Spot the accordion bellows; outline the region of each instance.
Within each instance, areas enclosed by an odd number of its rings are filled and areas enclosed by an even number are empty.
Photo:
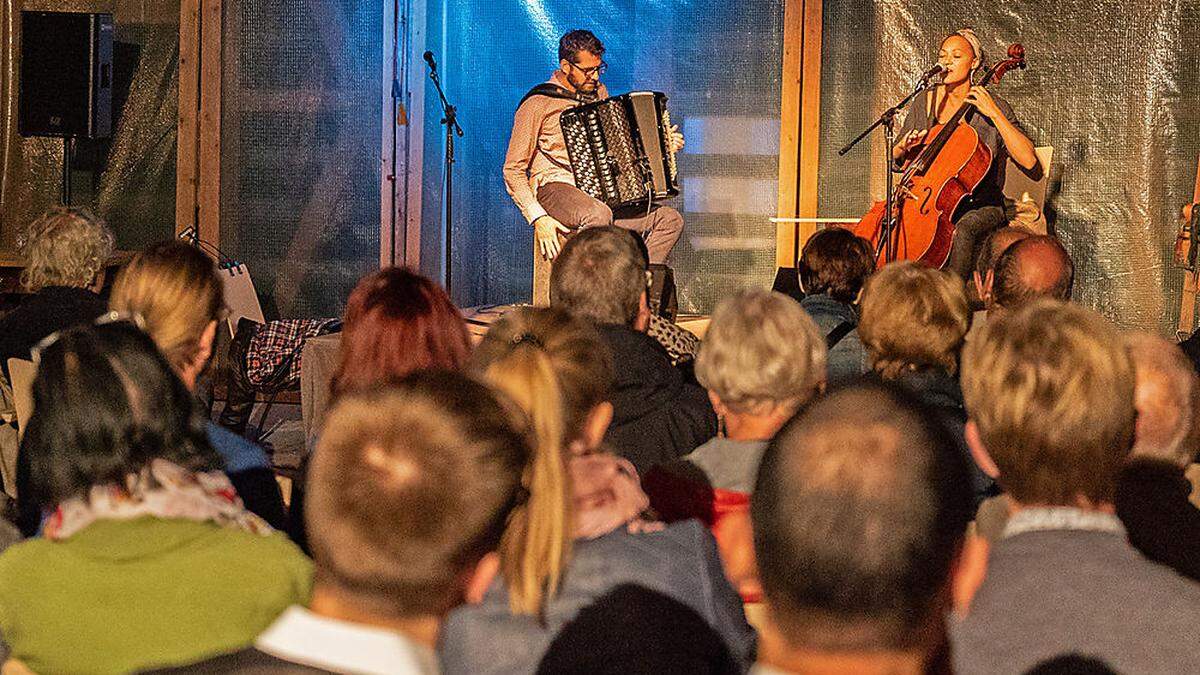
[[[667,97],[659,92],[632,92],[569,109],[561,114],[561,125],[577,188],[615,209],[637,205],[649,206],[650,202],[679,194],[675,154],[669,151],[668,138],[671,125],[666,105]]]

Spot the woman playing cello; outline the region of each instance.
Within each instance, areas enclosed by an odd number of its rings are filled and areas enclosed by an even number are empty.
[[[1009,156],[1021,167],[1032,171],[1038,162],[1033,143],[1015,123],[1012,110],[1006,101],[973,84],[973,78],[983,65],[984,55],[979,39],[971,29],[963,29],[945,38],[939,48],[938,63],[945,68],[943,81],[934,89],[911,103],[892,154],[896,169],[900,169],[919,153],[931,126],[949,121],[963,104],[971,103],[977,108],[963,119],[978,133],[980,141],[991,150],[992,164],[986,177],[959,205],[952,217],[956,227],[946,267],[967,278],[972,268],[975,242],[988,232],[1007,223],[1010,218],[1011,203],[1007,202],[1001,192],[1005,176],[1006,160]]]

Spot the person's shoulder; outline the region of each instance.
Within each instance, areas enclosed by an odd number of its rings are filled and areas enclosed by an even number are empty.
[[[254,675],[294,675],[328,673],[333,672],[284,660],[254,648],[250,647],[239,651],[213,657],[191,665],[146,671],[145,675],[170,675],[202,674],[215,675],[226,673],[236,673]]]
[[[234,473],[254,468],[270,468],[271,464],[263,448],[255,443],[212,421],[207,421],[206,426],[206,434],[209,442],[225,462],[225,468],[227,472]]]

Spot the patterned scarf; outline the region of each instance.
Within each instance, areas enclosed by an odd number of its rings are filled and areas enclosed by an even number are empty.
[[[155,459],[138,473],[127,475],[124,485],[104,485],[92,487],[86,496],[71,498],[60,503],[44,524],[44,536],[52,541],[66,539],[98,520],[131,520],[147,516],[159,518],[214,523],[223,527],[266,536],[274,530],[262,519],[246,510],[227,476],[222,472],[192,472],[164,459]]]
[[[594,539],[625,525],[631,533],[662,530],[664,525],[645,518],[643,513],[649,508],[649,499],[641,487],[636,469],[628,460],[606,452],[596,452],[588,454],[574,453],[569,462],[574,498],[576,528],[575,537],[582,539]]]

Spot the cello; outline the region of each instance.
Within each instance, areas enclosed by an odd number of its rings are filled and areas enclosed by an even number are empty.
[[[973,103],[964,102],[948,121],[930,128],[925,138],[932,138],[905,168],[893,195],[894,224],[887,233],[885,225],[885,201],[876,202],[857,224],[850,228],[855,234],[869,240],[875,248],[877,266],[899,259],[917,260],[936,269],[944,266],[949,256],[955,228],[951,219],[962,200],[975,190],[989,173],[993,158],[991,150],[980,139],[977,132],[963,119],[976,108]],[[995,63],[980,80],[980,86],[987,86],[1001,79],[1008,70],[1026,67],[1024,47],[1014,43],[1008,50],[1008,58]]]

